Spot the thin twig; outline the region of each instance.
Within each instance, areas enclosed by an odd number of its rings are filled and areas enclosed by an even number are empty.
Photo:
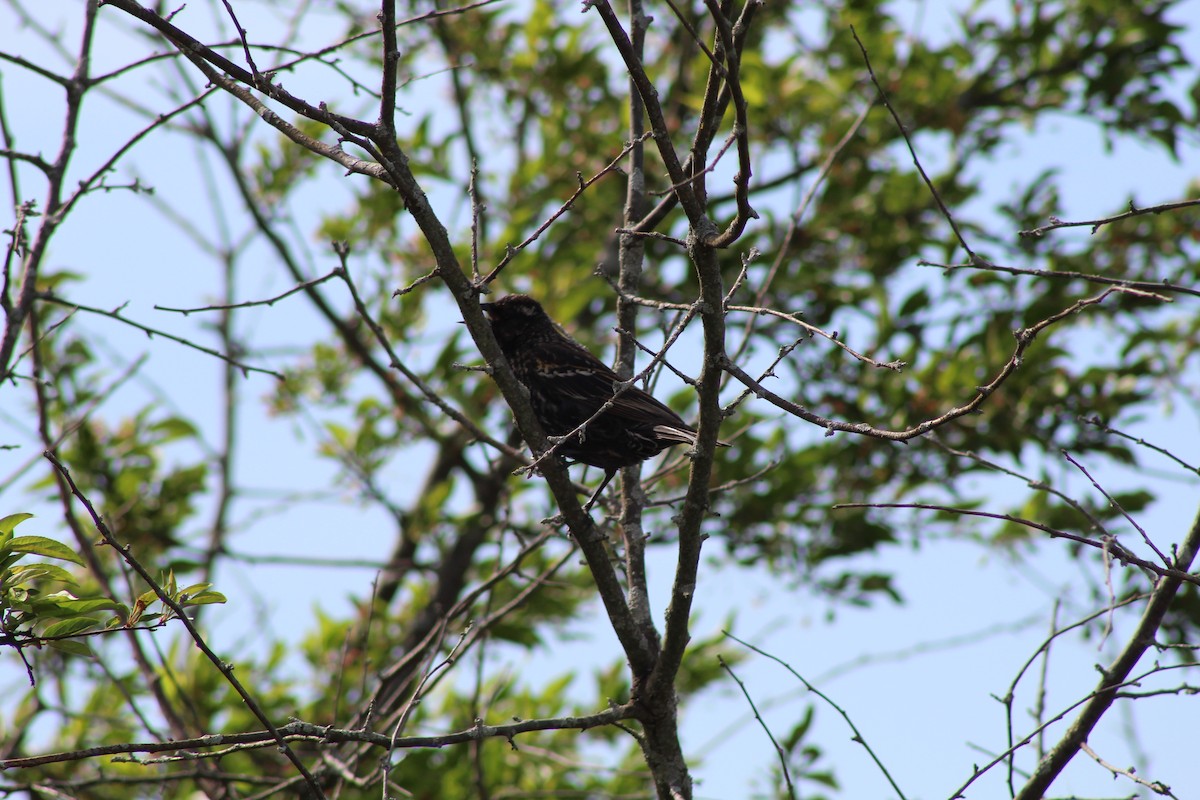
[[[862,745],[885,777],[893,789],[902,800],[906,800],[906,796],[897,784],[887,769],[858,729],[847,712],[829,697],[810,683],[785,661],[735,636],[727,631],[723,631],[723,635],[751,650],[779,664],[802,683],[808,690],[819,697],[842,716],[844,720],[853,732],[852,741]]]
[[[1116,542],[1114,537],[1106,537],[1099,541],[1058,529],[1030,520],[1010,515],[922,503],[843,503],[833,505],[831,509],[902,508],[929,510],[1005,521],[1042,531],[1054,538],[1063,538],[1101,550],[1124,564],[1136,566],[1149,570],[1160,576],[1200,585],[1200,575],[1189,573],[1173,567],[1164,567],[1136,556]]]
[[[764,307],[766,295],[792,249],[792,245],[801,228],[801,222],[816,196],[818,190],[830,173],[837,158],[865,123],[873,104],[867,102],[839,140],[824,156],[815,177],[791,216],[788,227],[776,251],[776,255],[765,277],[759,286],[752,305],[756,307]],[[746,321],[742,335],[742,340],[731,359],[738,362],[749,346],[757,315],[752,315]],[[768,186],[771,182],[757,184],[760,191]],[[718,198],[713,198],[713,203],[718,202]]]
[[[619,168],[620,163],[632,150],[653,136],[651,131],[624,145],[621,152],[603,168],[589,179],[584,180],[581,173],[577,173],[578,187],[573,194],[532,233],[516,246],[507,245],[505,257],[485,276],[476,283],[481,286],[485,286],[493,281],[515,256],[539,238],[555,221],[572,208],[575,202],[583,192],[603,177]]]
[[[855,41],[859,47],[872,82],[875,86],[882,102],[891,115],[909,151],[915,166],[961,245],[974,263],[981,261],[968,244],[952,214],[924,169],[916,153],[906,127],[891,103],[885,91],[872,68],[867,50],[858,35],[852,24],[850,30]]]
[[[769,390],[725,356],[720,357],[721,366],[760,398],[793,415],[826,429],[828,436],[840,431],[893,441],[905,441],[916,438],[953,420],[973,412],[1019,368],[1024,353],[1041,332],[1052,325],[1090,306],[1099,304],[1112,293],[1117,292],[1164,301],[1163,297],[1132,289],[1114,287],[1090,298],[1081,299],[1067,308],[1029,327],[1013,332],[1018,343],[1012,356],[988,384],[978,387],[974,398],[937,416],[902,430],[889,430],[877,428],[867,423],[849,423],[823,417]]]
[[[1189,471],[1200,475],[1200,467],[1195,466],[1183,460],[1167,449],[1147,441],[1143,438],[1133,436],[1106,424],[1097,416],[1081,417],[1081,421],[1094,426],[1107,433],[1115,435],[1154,451],[1168,458]]]
[[[778,742],[758,710],[744,683],[735,673],[722,656],[718,655],[717,658],[720,665],[738,685],[751,709],[754,717],[759,723],[771,742],[778,757],[787,788],[788,796],[795,800],[796,794],[791,778],[786,751]]]
[[[286,382],[285,376],[279,372],[246,364],[218,351],[203,346],[184,338],[142,324],[122,315],[119,308],[111,311],[89,306],[62,298],[50,292],[38,292],[38,299],[71,308],[92,313],[113,319],[145,332],[149,337],[160,336],[193,349],[218,358],[242,370],[244,374],[251,372],[256,372],[272,376],[282,382]]]
[[[1079,746],[1082,751],[1091,757],[1102,767],[1112,773],[1114,778],[1124,777],[1139,785],[1150,789],[1159,795],[1176,798],[1169,786],[1159,781],[1149,781],[1137,775],[1133,768],[1123,769],[1115,766],[1106,761],[1088,744],[1084,742]]]
[[[727,310],[748,313],[754,315],[763,315],[772,316],[786,320],[802,328],[809,333],[824,338],[836,345],[854,358],[873,367],[901,372],[908,363],[898,359],[886,362],[880,362],[855,350],[846,344],[837,333],[830,333],[801,319],[798,314],[781,311],[770,307],[760,306],[727,305]]]
[[[259,80],[260,74],[256,64],[252,56],[247,40],[247,31],[241,24],[229,1],[230,0],[221,0],[232,21],[243,49],[246,60],[250,68],[254,81],[253,85],[257,86]]]
[[[935,434],[927,439],[944,452],[957,457],[968,459],[986,468],[1024,481],[1028,488],[1053,495],[1068,505],[1085,518],[1095,530],[1107,536],[1111,535],[1103,522],[1092,513],[1081,503],[1065,492],[1055,488],[1042,480],[1032,478],[984,458],[973,451],[964,451],[951,447]]]
[[[458,651],[471,628],[470,621],[467,626],[460,634],[458,639],[444,658],[436,664],[432,664],[428,667],[414,691],[399,713],[399,717],[393,728],[387,761],[390,762],[395,746],[395,742],[400,738],[400,734],[404,729],[413,710],[421,700],[425,692],[426,687],[435,674],[453,665]],[[431,648],[431,660],[440,647],[440,642],[437,647]],[[444,626],[439,626],[444,634]]]
[[[400,360],[383,330],[370,313],[360,295],[348,269],[347,262],[349,251],[344,245],[338,244],[334,248],[342,264],[333,271],[346,283],[356,309],[360,317],[368,326],[376,340],[388,355],[390,365],[397,370],[417,388],[425,398],[434,404],[448,417],[462,426],[480,441],[487,443],[501,452],[519,461],[526,461],[524,454],[489,435],[460,411],[451,405],[419,376]]]
[[[1074,459],[1066,449],[1061,450],[1065,459],[1082,472],[1089,480],[1096,489],[1102,493],[1112,506],[1116,508],[1125,518],[1141,535],[1146,544],[1150,547],[1165,565],[1169,566],[1172,561],[1155,545],[1146,532],[1121,505],[1118,501],[1101,486],[1084,466]]]
[[[717,249],[730,246],[740,238],[750,220],[760,218],[749,202],[749,187],[752,173],[748,103],[744,96],[740,78],[741,54],[747,40],[747,34],[758,8],[763,4],[759,2],[746,2],[736,22],[732,26],[726,17],[718,0],[704,0],[716,25],[717,33],[722,42],[725,59],[725,86],[731,97],[734,109],[734,124],[731,136],[737,143],[738,170],[734,177],[735,193],[737,212],[723,232],[707,240],[706,244]]]
[[[948,271],[963,270],[977,270],[1055,279],[1076,279],[1103,285],[1108,285],[1138,289],[1154,292],[1176,292],[1200,297],[1200,290],[1174,284],[1164,280],[1159,282],[1132,280],[1072,271],[1065,271],[1019,268],[986,263],[947,264],[928,261],[923,259],[917,262],[918,266],[938,268]],[[1174,302],[1169,297],[1164,302]]]
[[[1035,229],[1019,231],[1018,235],[1024,237],[1039,237],[1049,231],[1062,228],[1091,226],[1093,235],[1104,225],[1147,214],[1160,214],[1164,212],[1200,205],[1200,199],[1194,199],[1163,204],[1145,208],[1136,208],[1131,201],[1129,211],[1117,215],[1093,220],[1077,221],[1064,221],[1052,216],[1049,224]]]
[[[246,301],[240,303],[211,305],[201,307],[179,308],[154,305],[153,308],[157,310],[180,313],[186,316],[192,313],[238,309],[259,306],[272,306],[276,303],[292,295],[309,289],[338,276],[336,269],[323,276],[300,284],[279,295],[267,299]]]

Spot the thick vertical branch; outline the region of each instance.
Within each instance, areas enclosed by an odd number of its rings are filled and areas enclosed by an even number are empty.
[[[694,449],[688,489],[678,527],[678,556],[670,600],[665,617],[665,631],[658,659],[642,694],[637,699],[643,711],[642,721],[645,729],[643,752],[654,776],[658,797],[664,799],[692,798],[692,784],[680,743],[678,731],[678,705],[675,684],[690,637],[688,624],[697,586],[698,569],[703,538],[700,528],[707,514],[710,482],[721,414],[719,394],[725,335],[722,283],[715,249],[700,242],[692,234],[689,249],[700,279],[705,351],[704,365],[698,383],[700,418],[698,439]]]
[[[644,689],[635,694],[644,728],[643,752],[652,773],[659,799],[692,798],[692,782],[679,740],[675,682],[689,640],[688,619],[695,593],[702,539],[700,528],[708,509],[708,490],[721,415],[719,400],[721,369],[724,359],[724,293],[716,251],[708,242],[717,241],[717,228],[704,212],[701,189],[684,172],[669,137],[657,91],[643,68],[641,54],[621,26],[608,2],[597,0],[589,5],[597,8],[629,71],[631,82],[640,100],[678,199],[689,220],[688,249],[701,285],[701,312],[704,330],[705,358],[699,382],[700,422],[687,496],[679,525],[679,552],[662,648]]]
[[[383,49],[380,111],[379,126],[384,136],[392,140],[396,139],[395,118],[395,97],[397,89],[397,73],[400,54],[397,43],[395,4],[394,0],[382,0],[380,18]]]
[[[689,639],[687,626],[695,590],[702,539],[700,528],[708,510],[709,486],[722,414],[719,399],[721,368],[724,357],[725,324],[723,310],[723,284],[715,251],[712,247],[693,241],[690,249],[701,283],[701,317],[704,335],[704,364],[697,383],[700,409],[699,432],[689,479],[689,486],[679,524],[679,551],[671,603],[668,609],[663,649],[653,680],[657,682],[674,681]]]
[[[621,331],[618,342],[616,371],[621,378],[627,380],[634,374],[634,363],[637,350],[632,333],[636,328],[637,304],[628,298],[637,294],[644,260],[644,240],[639,236],[623,233],[620,238],[617,310],[618,327]],[[645,146],[643,141],[645,109],[635,85],[630,80],[630,143],[627,185],[622,227],[627,230],[639,220],[645,200]],[[644,49],[645,34],[648,20],[643,11],[641,0],[629,0],[632,33],[632,46],[640,59]]]
[[[629,608],[650,650],[658,651],[659,639],[649,604],[645,563],[645,540],[642,523],[644,500],[640,482],[641,464],[622,470],[623,493],[620,522],[625,549],[625,564]],[[616,371],[624,379],[629,379],[635,372],[634,366],[637,349],[632,332],[636,330],[637,304],[630,299],[638,293],[645,249],[643,237],[625,233],[620,236],[617,310],[618,328],[622,331],[618,343]],[[640,96],[630,81],[630,149],[627,188],[622,227],[627,230],[635,225],[644,213],[645,185],[644,109]],[[649,20],[645,14],[641,0],[629,0],[633,48],[640,58],[644,50],[645,35]],[[635,681],[646,676],[637,675]]]

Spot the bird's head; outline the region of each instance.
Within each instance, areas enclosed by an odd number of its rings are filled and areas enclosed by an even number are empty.
[[[522,340],[534,339],[555,334],[553,324],[541,305],[528,295],[512,294],[490,303],[481,303],[481,307],[487,316],[497,339],[503,346],[516,343]]]

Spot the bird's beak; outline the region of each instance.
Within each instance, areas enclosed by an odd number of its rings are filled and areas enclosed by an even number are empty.
[[[492,310],[495,304],[493,303],[480,302],[480,306],[490,322],[493,318],[493,314]],[[465,321],[459,321],[459,324],[466,324]]]

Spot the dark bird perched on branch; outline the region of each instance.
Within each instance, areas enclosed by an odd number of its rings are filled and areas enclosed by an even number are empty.
[[[536,300],[520,294],[506,296],[492,303],[481,303],[498,342],[519,381],[528,389],[532,409],[548,436],[564,437],[586,422],[586,427],[559,445],[556,452],[569,459],[603,469],[605,477],[584,508],[588,510],[621,467],[633,466],[676,444],[695,444],[697,433],[670,408],[634,385],[613,396],[621,381],[615,372],[584,348],[560,332]],[[613,405],[597,417],[591,419],[610,400]]]

